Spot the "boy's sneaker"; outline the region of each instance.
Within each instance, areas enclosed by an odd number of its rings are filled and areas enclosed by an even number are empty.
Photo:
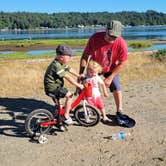
[[[71,117],[69,117],[69,118],[64,120],[64,124],[65,123],[69,125],[72,125],[73,123],[73,121]]]

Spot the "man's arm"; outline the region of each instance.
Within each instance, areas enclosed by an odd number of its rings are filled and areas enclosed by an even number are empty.
[[[80,61],[80,68],[79,73],[82,74],[84,73],[85,68],[87,64],[87,56],[83,54]]]
[[[85,69],[86,69],[89,62],[91,58],[91,55],[87,55],[83,54],[80,61],[80,68],[79,73],[82,74],[84,73]]]
[[[94,43],[93,34],[89,39],[83,52],[80,62],[80,68],[79,73],[82,74],[83,74],[87,66],[87,64],[90,59],[93,52],[93,47]]]

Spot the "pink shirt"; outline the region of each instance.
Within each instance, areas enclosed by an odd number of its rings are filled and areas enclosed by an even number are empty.
[[[89,56],[89,55],[93,56],[91,58],[99,63],[103,68],[103,73],[110,72],[117,66],[119,62],[126,61],[128,58],[127,48],[127,44],[126,43],[122,37],[118,37],[114,42],[115,43],[109,43],[104,39],[105,33],[105,31],[99,31],[101,32],[96,32],[95,34],[91,36],[88,42],[84,51],[84,55]]]

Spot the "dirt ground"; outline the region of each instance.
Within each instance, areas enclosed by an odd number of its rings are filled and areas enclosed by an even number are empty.
[[[166,166],[166,94],[166,77],[160,77],[162,78],[153,79],[149,81],[134,81],[129,83],[123,87],[124,108],[124,112],[136,120],[136,126],[132,128],[124,128],[116,125],[114,117],[115,113],[115,107],[112,96],[104,100],[108,117],[110,118],[110,122],[104,124],[101,122],[96,126],[87,128],[80,126],[75,122],[75,125],[69,126],[67,132],[56,131],[56,135],[48,135],[48,142],[45,144],[40,144],[33,142],[26,135],[24,127],[24,121],[28,113],[35,109],[41,108],[52,109],[52,102],[44,94],[40,96],[34,94],[30,97],[26,96],[20,97],[4,97],[0,98],[0,166],[34,166],[38,165],[53,166]],[[123,140],[111,140],[110,137],[113,134],[122,131],[132,134]],[[17,116],[15,121],[12,116]]]

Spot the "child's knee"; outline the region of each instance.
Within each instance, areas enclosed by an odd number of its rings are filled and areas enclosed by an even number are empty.
[[[72,94],[69,90],[66,95],[66,98],[73,98],[73,92]]]

